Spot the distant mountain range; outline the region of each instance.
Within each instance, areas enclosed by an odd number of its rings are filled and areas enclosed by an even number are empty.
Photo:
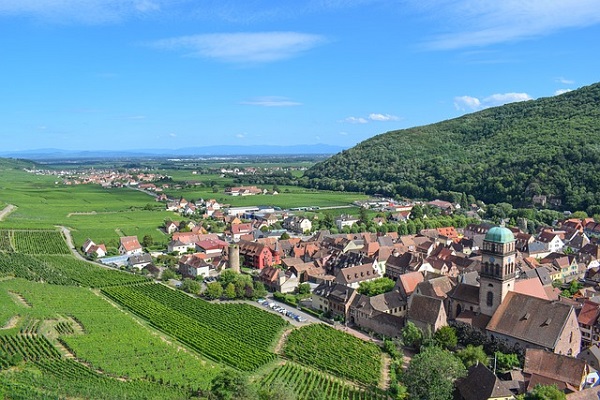
[[[23,158],[34,160],[67,159],[112,158],[166,157],[193,157],[263,155],[273,156],[280,155],[324,155],[335,154],[345,149],[345,147],[322,144],[314,144],[312,145],[296,145],[286,146],[264,145],[240,146],[231,145],[196,147],[173,149],[150,149],[128,150],[95,150],[91,151],[52,149],[41,149],[17,151],[0,151],[0,157]]]

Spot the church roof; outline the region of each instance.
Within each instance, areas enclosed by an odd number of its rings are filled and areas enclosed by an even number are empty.
[[[484,240],[487,241],[497,243],[507,243],[515,241],[514,234],[507,228],[498,226],[490,229],[487,233]]]

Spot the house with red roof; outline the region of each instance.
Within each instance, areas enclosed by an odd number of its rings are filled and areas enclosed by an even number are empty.
[[[272,266],[280,263],[281,262],[279,253],[268,246],[264,244],[242,240],[238,241],[240,256],[243,257],[244,265],[248,267],[261,270],[267,266]]]
[[[126,236],[120,238],[120,243],[119,250],[120,254],[125,255],[129,255],[140,254],[144,251],[142,247],[138,240],[137,236]]]

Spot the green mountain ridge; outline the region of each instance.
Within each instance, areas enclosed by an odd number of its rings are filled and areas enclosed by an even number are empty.
[[[491,108],[438,123],[380,134],[313,166],[305,174],[309,186],[322,189],[345,190],[413,198],[448,198],[464,192],[488,203],[508,202],[516,206],[531,205],[533,195],[542,194],[560,201],[563,209],[586,210],[596,213],[600,210],[600,156],[600,82],[561,95]]]

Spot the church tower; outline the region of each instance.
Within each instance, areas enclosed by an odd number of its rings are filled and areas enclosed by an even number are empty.
[[[494,227],[489,230],[484,239],[481,251],[482,255],[482,262],[480,276],[480,280],[479,301],[481,313],[488,316],[492,316],[506,296],[508,292],[514,290],[515,274],[516,270],[515,261],[516,250],[515,249],[515,239],[513,233],[508,229],[504,227]]]

